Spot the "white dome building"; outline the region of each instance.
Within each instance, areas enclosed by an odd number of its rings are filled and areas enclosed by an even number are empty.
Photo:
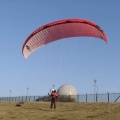
[[[61,86],[60,86],[58,90],[57,91],[61,100],[59,101],[63,100],[61,101],[77,101],[77,96],[78,94],[76,89],[74,89],[76,88],[69,84],[65,84]]]

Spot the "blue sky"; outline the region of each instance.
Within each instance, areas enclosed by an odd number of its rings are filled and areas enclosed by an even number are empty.
[[[94,93],[94,79],[97,79],[98,93],[115,92],[120,92],[120,42],[119,38],[120,34],[120,1],[106,0],[107,1],[99,0],[100,1],[92,0],[29,0],[22,0],[18,1],[14,0],[1,0],[0,3],[0,53],[1,57],[0,62],[0,96],[10,96],[10,90],[12,90],[11,94],[14,96],[27,95],[27,86],[29,89],[29,95],[43,95],[47,94],[54,84],[56,89],[64,84],[72,84],[77,90],[79,94],[88,93]],[[99,25],[106,33],[108,38],[108,44],[107,46],[103,40],[96,38],[83,37],[75,38],[70,38],[61,40],[47,45],[39,49],[32,54],[26,60],[22,54],[22,46],[25,40],[34,30],[43,25],[54,21],[67,18],[80,18],[92,21]]]

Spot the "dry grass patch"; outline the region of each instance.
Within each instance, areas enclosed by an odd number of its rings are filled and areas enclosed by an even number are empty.
[[[56,120],[120,120],[120,103],[71,103],[73,102],[68,103],[62,102],[64,103],[58,102],[57,103],[57,110],[55,111],[50,111],[49,107],[51,103],[47,102],[26,102],[19,107],[16,107],[16,102],[0,102],[0,120],[51,120],[55,119]]]

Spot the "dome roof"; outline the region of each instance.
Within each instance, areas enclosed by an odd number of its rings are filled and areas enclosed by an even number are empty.
[[[60,86],[58,90],[57,91],[59,95],[77,95],[77,90],[75,89],[76,88],[69,84],[65,84],[61,86]]]

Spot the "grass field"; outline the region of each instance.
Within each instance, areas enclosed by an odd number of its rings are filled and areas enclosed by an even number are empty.
[[[57,107],[56,111],[50,111],[49,107],[51,103],[47,102],[26,102],[20,107],[16,107],[16,102],[0,102],[0,120],[120,120],[120,103],[73,103],[71,102],[67,103],[63,102],[64,103],[58,102],[57,103]]]

